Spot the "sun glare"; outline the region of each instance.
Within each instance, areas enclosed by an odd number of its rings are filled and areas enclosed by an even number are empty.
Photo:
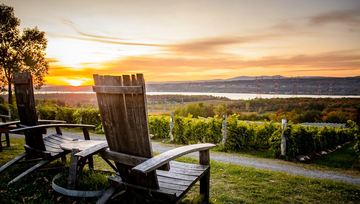
[[[67,83],[72,86],[78,86],[82,85],[84,81],[82,80],[73,79],[69,79],[65,81],[67,82]]]

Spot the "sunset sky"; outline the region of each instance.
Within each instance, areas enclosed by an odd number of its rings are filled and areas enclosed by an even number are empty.
[[[360,0],[354,0],[235,0],[220,0],[196,1],[178,0],[156,1],[146,0],[142,1],[132,0],[69,0],[0,0],[1,3],[14,7],[16,16],[21,19],[21,28],[38,26],[40,30],[45,31],[48,40],[47,57],[50,62],[49,74],[46,78],[48,85],[85,85],[92,84],[92,73],[105,74],[144,73],[147,81],[205,80],[209,79],[228,78],[243,75],[255,76],[262,75],[307,76],[360,76]]]

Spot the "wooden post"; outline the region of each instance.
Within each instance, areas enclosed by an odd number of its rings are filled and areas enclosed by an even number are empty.
[[[71,189],[75,189],[76,187],[78,168],[78,158],[75,154],[79,152],[79,150],[77,149],[73,149],[71,153],[71,158],[69,170],[68,184],[68,188]]]
[[[94,157],[90,156],[86,159],[88,160],[88,165],[90,170],[94,170],[93,158]],[[87,128],[83,128],[83,133],[85,140],[90,140],[90,137],[89,132]]]
[[[8,147],[10,147],[10,141],[9,132],[6,131],[4,134],[5,135],[6,145]],[[10,122],[11,119],[10,108],[9,111],[9,117],[8,118]],[[2,122],[6,123],[7,122],[5,118],[6,117],[2,118]]]
[[[284,118],[283,120],[282,118],[282,122],[281,129],[282,127],[281,140],[281,156],[286,156],[286,145],[287,139],[285,135],[284,134],[285,129],[287,124],[287,120]]]
[[[2,152],[2,141],[1,137],[2,133],[0,131],[0,152]]]
[[[170,117],[170,129],[169,133],[170,141],[173,141],[174,137],[173,139],[173,135],[174,121],[174,112],[171,112]]]
[[[203,197],[203,202],[201,203],[209,203],[209,198],[210,180],[210,166],[206,173],[205,171],[203,176],[200,180],[200,193]],[[209,165],[210,163],[210,155],[209,150],[199,151],[199,156],[200,164],[203,165]]]
[[[222,140],[222,144],[225,145],[227,137],[227,115],[225,114],[223,115],[222,130],[222,136],[223,136]]]

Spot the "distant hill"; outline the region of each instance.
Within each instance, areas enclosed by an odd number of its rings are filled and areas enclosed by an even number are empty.
[[[360,95],[360,76],[339,78],[340,77],[321,77],[317,76],[303,77],[264,76],[252,77],[254,76],[241,76],[227,79],[206,80],[200,81],[185,81],[163,82],[151,82],[147,83],[147,91],[154,92],[198,92],[241,93],[275,94],[295,94],[302,95],[300,94],[315,95]],[[85,91],[93,91],[91,86],[72,87],[68,86],[46,86],[40,90],[43,91],[70,91],[74,92]]]

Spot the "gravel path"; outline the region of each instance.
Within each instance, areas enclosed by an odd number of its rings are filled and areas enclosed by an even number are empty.
[[[335,181],[339,181],[351,184],[360,185],[360,177],[348,175],[333,171],[329,171],[311,170],[296,166],[295,165],[285,164],[274,159],[269,159],[249,157],[227,153],[217,152],[211,152],[211,159],[217,161],[235,164],[245,166],[268,170],[289,173],[287,174],[299,175],[307,177],[316,178],[327,179]],[[177,145],[168,144],[164,144],[157,142],[152,142],[153,151],[160,152],[160,153],[177,147]],[[70,132],[64,131],[64,135],[66,135],[75,138],[83,138],[81,132]],[[104,136],[99,135],[95,134],[91,134],[91,138],[97,140],[105,140]],[[190,157],[198,158],[198,153],[188,154],[189,158]]]

